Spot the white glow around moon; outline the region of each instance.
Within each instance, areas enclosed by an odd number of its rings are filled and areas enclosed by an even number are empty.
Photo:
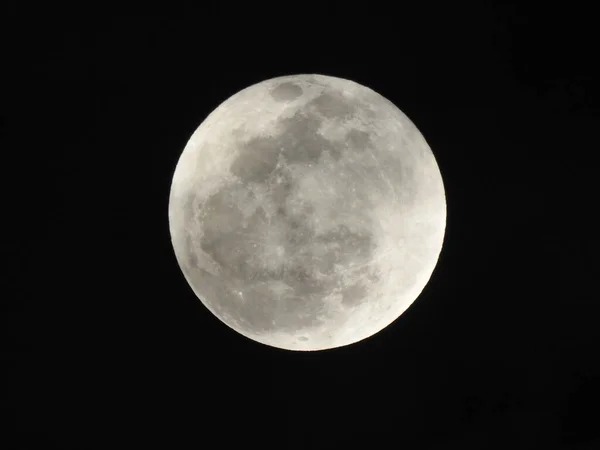
[[[184,276],[199,299],[221,321],[244,336],[267,345],[292,350],[319,350],[347,345],[374,335],[398,318],[420,294],[432,275],[443,244],[446,216],[444,185],[434,156],[419,130],[396,106],[374,91],[349,80],[319,75],[294,75],[267,80],[249,87],[230,97],[208,116],[192,136],[179,159],[172,182],[169,206],[169,221],[173,247]]]

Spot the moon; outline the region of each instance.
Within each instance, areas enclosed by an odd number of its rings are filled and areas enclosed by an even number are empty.
[[[179,159],[173,175],[168,210],[170,233],[176,259],[191,289],[211,313],[236,332],[259,343],[287,350],[314,351],[346,346],[374,335],[395,321],[418,297],[434,272],[443,244],[446,220],[445,190],[439,167],[426,140],[409,118],[388,100],[371,89],[350,80],[315,74],[301,74],[274,78],[253,85],[233,95],[214,110],[193,133]]]

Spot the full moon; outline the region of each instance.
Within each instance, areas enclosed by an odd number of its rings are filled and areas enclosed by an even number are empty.
[[[218,106],[191,136],[175,168],[169,199],[169,226],[176,259],[190,287],[205,306],[226,325],[246,337],[263,344],[288,350],[309,351],[329,349],[349,345],[374,335],[395,321],[417,298],[431,278],[442,248],[446,221],[446,203],[443,181],[435,157],[421,133],[405,114],[383,96],[356,82],[324,75],[304,74],[273,78],[243,89]]]

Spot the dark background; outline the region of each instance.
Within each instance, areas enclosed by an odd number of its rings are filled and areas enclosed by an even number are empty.
[[[571,3],[535,7],[499,5],[476,1],[405,5],[397,2],[369,9],[362,4],[286,4],[257,11],[254,6],[207,6],[178,18],[7,10],[2,16],[1,148],[3,253],[9,263],[2,276],[3,394],[5,449],[226,448],[242,445],[284,449],[412,448],[417,449],[600,449],[600,329],[598,325],[597,153],[600,107],[593,3],[586,11]],[[192,132],[217,105],[239,90],[263,79],[293,73],[318,73],[352,79],[381,93],[406,113],[422,131],[436,155],[447,189],[448,223],[444,249],[434,275],[418,301],[390,327],[357,345],[324,352],[292,353],[254,343],[224,326],[202,306],[184,280],[171,248],[167,216],[170,181],[179,156]]]

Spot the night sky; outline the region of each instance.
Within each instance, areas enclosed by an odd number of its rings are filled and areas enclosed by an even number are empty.
[[[1,19],[3,92],[0,97],[3,247],[8,266],[3,272],[2,325],[3,419],[0,446],[5,449],[210,449],[252,447],[286,449],[600,449],[600,370],[598,194],[600,99],[596,44],[600,41],[592,11],[547,5],[542,8],[500,6],[475,1],[409,6],[397,3],[365,10],[363,4],[283,4],[271,11],[226,5],[207,7],[177,18],[126,16],[6,10]],[[409,310],[384,331],[358,344],[324,352],[294,353],[257,344],[226,327],[200,303],[183,277],[170,243],[167,212],[170,183],[178,159],[190,135],[211,111],[235,92],[267,78],[294,73],[317,73],[351,79],[377,91],[398,106],[420,129],[436,156],[446,187],[448,218],[444,249],[430,282]]]

